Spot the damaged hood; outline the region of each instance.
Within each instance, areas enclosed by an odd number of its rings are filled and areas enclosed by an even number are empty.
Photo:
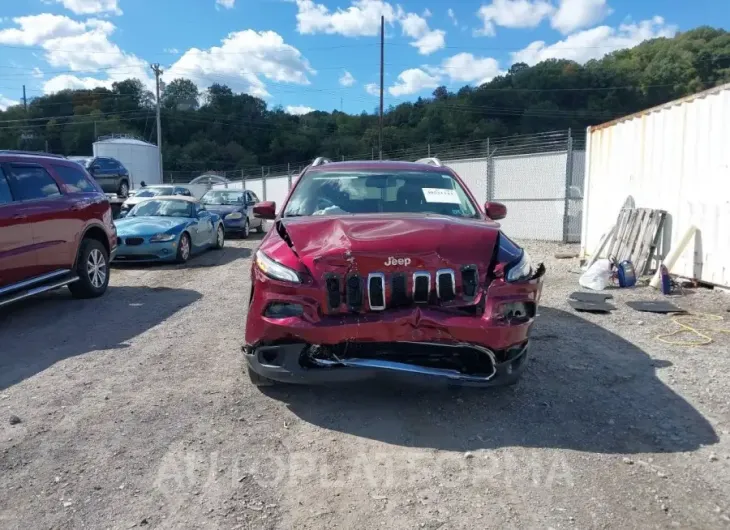
[[[425,269],[452,268],[467,265],[477,265],[483,272],[490,263],[499,234],[499,224],[483,219],[467,219],[435,215],[385,215],[328,217],[282,218],[283,229],[291,242],[292,248],[304,265],[316,276],[326,272],[356,272],[363,274],[375,271],[389,272]]]

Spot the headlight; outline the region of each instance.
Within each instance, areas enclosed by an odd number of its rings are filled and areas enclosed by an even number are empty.
[[[225,219],[233,220],[238,219],[240,219],[244,216],[239,212],[233,212],[225,216]]]
[[[150,242],[168,242],[174,240],[177,236],[174,234],[159,233],[154,235],[150,238]]]
[[[301,281],[296,271],[293,270],[273,260],[261,251],[260,250],[255,253],[255,262],[259,269],[266,275],[272,278],[283,281],[299,284]]]
[[[513,265],[509,267],[506,277],[507,281],[512,282],[523,280],[528,278],[532,275],[533,267],[531,259],[528,253],[523,250],[521,258]]]

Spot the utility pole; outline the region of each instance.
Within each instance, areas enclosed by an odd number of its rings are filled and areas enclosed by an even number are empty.
[[[150,66],[155,75],[156,79],[156,119],[157,139],[157,143],[159,155],[160,171],[160,182],[162,182],[163,175],[162,140],[160,104],[160,77],[163,71],[160,67],[159,63],[156,63]]]
[[[26,91],[26,87],[27,86],[23,85],[23,97],[24,109],[27,114],[27,104]]]
[[[384,16],[381,16],[381,31],[380,54],[380,97],[379,120],[379,159],[382,160],[383,156],[383,107],[384,73]]]

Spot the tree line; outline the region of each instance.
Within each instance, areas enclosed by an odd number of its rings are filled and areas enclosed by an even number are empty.
[[[389,107],[384,114],[383,147],[386,153],[426,144],[456,143],[571,128],[578,130],[716,86],[730,81],[730,32],[702,26],[670,38],[657,38],[582,64],[568,60],[551,59],[532,66],[517,62],[504,74],[480,86],[465,86],[454,93],[440,86],[429,97]],[[368,158],[378,144],[378,117],[376,111],[352,115],[337,111],[317,111],[301,116],[287,114],[280,106],[269,108],[264,100],[242,93],[236,94],[226,85],[214,84],[202,90],[188,79],[176,79],[165,86],[161,96],[164,166],[166,170],[202,171],[216,169],[230,170],[308,160],[318,156]],[[32,99],[27,106],[16,105],[0,113],[0,148],[43,150],[69,155],[90,155],[95,138],[108,134],[129,134],[155,142],[155,98],[137,78],[114,83],[110,89],[67,90]]]

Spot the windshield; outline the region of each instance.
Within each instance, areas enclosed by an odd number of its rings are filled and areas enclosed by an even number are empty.
[[[200,199],[203,204],[216,205],[236,205],[243,204],[243,191],[217,190],[209,191]]]
[[[144,216],[167,217],[192,217],[193,205],[191,202],[180,200],[170,199],[168,200],[147,200],[135,206],[130,212],[127,217]]]
[[[283,217],[294,216],[386,213],[429,213],[461,217],[478,217],[478,211],[461,185],[451,175],[431,172],[405,171],[386,172],[374,170],[368,171],[330,172],[322,171],[306,174],[296,187],[286,207]]]
[[[147,187],[140,190],[135,193],[135,197],[151,197],[167,195],[173,195],[173,187]]]

